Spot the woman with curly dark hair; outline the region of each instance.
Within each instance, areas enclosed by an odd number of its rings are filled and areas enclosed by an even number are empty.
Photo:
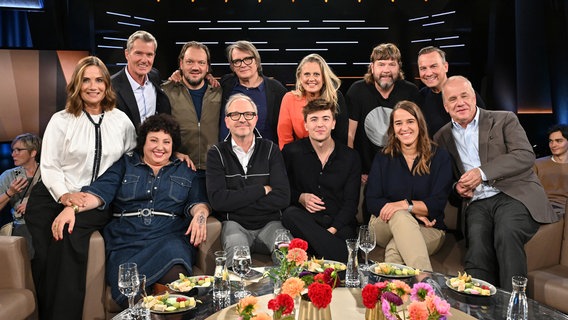
[[[178,279],[179,273],[191,274],[197,246],[206,239],[206,219],[209,214],[209,206],[193,185],[196,174],[183,162],[173,156],[181,142],[179,125],[170,115],[158,114],[148,118],[140,125],[135,152],[125,155],[89,186],[83,187],[80,196],[85,200],[85,206],[80,208],[77,217],[84,211],[97,208],[104,209],[111,207],[113,218],[103,230],[107,255],[106,266],[107,283],[111,286],[113,298],[120,304],[125,303],[125,296],[119,293],[117,280],[119,265],[126,262],[133,262],[137,264],[139,273],[147,275],[147,287],[157,282],[164,284]],[[73,229],[75,214],[72,209],[66,208],[56,220],[60,227],[53,232],[54,239],[59,239],[63,236],[64,224],[69,223],[69,234]]]
[[[444,210],[451,188],[452,179],[451,158],[445,150],[437,148],[429,138],[427,127],[423,114],[415,103],[406,100],[398,102],[392,112],[387,133],[388,141],[382,152],[377,153],[371,167],[366,195],[367,207],[372,214],[369,224],[370,229],[374,230],[377,244],[385,249],[385,262],[398,263],[425,270],[432,270],[429,256],[439,250],[445,240]]]

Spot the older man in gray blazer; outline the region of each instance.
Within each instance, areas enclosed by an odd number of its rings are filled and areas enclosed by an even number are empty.
[[[524,245],[537,231],[541,223],[550,223],[558,220],[549,203],[543,188],[532,169],[535,156],[525,132],[514,113],[506,111],[490,111],[477,108],[475,92],[470,82],[465,77],[455,76],[448,79],[442,89],[444,105],[452,120],[435,135],[434,140],[452,154],[454,174],[457,181],[454,186],[454,190],[463,200],[462,215],[468,247],[465,258],[465,270],[473,276],[495,284],[507,290],[512,290],[511,277],[515,275],[527,276],[527,266]]]

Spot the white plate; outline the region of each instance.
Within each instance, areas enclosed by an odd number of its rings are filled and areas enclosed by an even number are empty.
[[[415,272],[414,274],[415,269],[411,267],[403,265],[392,263],[382,262],[380,263],[376,263],[370,266],[369,271],[374,274],[382,277],[389,278],[411,278],[416,276]],[[378,272],[374,270],[380,265],[380,264],[384,264],[389,265],[394,269],[403,270],[410,270],[414,272],[411,274],[386,274],[382,272]]]
[[[196,308],[197,304],[197,301],[196,304],[192,306],[190,306],[183,308],[179,308],[175,310],[171,311],[159,311],[150,309],[151,314],[152,313],[159,314],[170,314],[183,312]],[[177,298],[181,297],[185,298],[189,300],[189,297],[183,295],[177,294],[169,294],[169,298]]]
[[[169,289],[175,292],[181,292],[186,293],[190,291],[194,288],[205,287],[213,286],[213,282],[214,280],[213,276],[201,275],[203,276],[196,276],[186,277],[187,279],[194,280],[196,281],[196,285],[189,287],[182,291],[178,289],[176,289],[176,285],[182,283],[184,280],[179,279],[170,283],[166,285]],[[209,285],[198,285],[197,282],[199,279],[203,279],[204,278],[210,278]]]
[[[479,286],[484,285],[488,287],[489,287],[490,293],[489,297],[490,296],[494,295],[496,292],[496,287],[491,284],[485,281],[479,279],[473,278],[470,280],[474,283],[479,284]],[[464,291],[458,291],[457,288],[452,287],[450,281],[452,279],[447,279],[446,283],[446,287],[447,286],[454,291],[459,293],[473,296],[488,297],[487,295],[484,295],[472,293]]]
[[[337,269],[334,267],[335,270],[339,272],[345,271],[346,269],[346,264],[344,263],[332,260],[319,260],[319,259],[316,261],[322,261],[321,265],[320,263],[321,269],[322,270],[318,269],[312,270],[307,269],[308,271],[313,272],[322,272],[326,269],[325,268],[324,266],[328,264],[331,265],[340,265],[341,267],[341,269]],[[312,260],[308,260],[305,265],[306,265],[306,268]]]

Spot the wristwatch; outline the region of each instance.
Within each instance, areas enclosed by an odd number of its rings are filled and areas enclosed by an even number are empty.
[[[413,204],[411,200],[407,199],[405,199],[408,205],[408,207],[407,211],[410,213],[412,213],[413,208]]]

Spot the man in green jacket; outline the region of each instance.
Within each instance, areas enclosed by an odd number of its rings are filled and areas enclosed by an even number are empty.
[[[172,115],[179,122],[181,131],[182,141],[179,152],[189,155],[194,163],[197,170],[197,182],[201,195],[206,196],[205,176],[206,164],[206,155],[211,146],[218,142],[220,113],[222,92],[221,87],[214,87],[205,79],[210,70],[210,54],[207,46],[198,42],[192,41],[187,43],[182,47],[179,57],[179,68],[182,78],[181,82],[169,81],[162,85],[163,90],[169,98],[172,110]]]

